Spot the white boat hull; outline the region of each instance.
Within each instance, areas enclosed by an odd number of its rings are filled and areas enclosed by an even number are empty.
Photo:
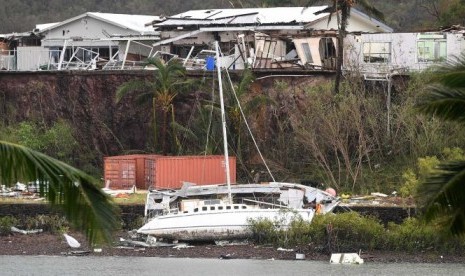
[[[137,231],[138,233],[152,235],[156,237],[177,240],[211,240],[240,239],[250,237],[252,233],[249,227],[249,220],[266,219],[274,221],[279,221],[282,227],[286,227],[294,217],[299,216],[306,221],[312,221],[314,214],[314,209],[301,209],[292,211],[283,209],[260,209],[255,209],[229,210],[191,213],[183,213],[159,216],[152,219]]]

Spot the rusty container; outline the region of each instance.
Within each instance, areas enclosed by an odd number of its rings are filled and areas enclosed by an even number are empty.
[[[104,175],[105,187],[112,189],[131,189],[134,185],[139,189],[145,189],[145,160],[148,158],[154,158],[158,155],[133,154],[135,155],[126,155],[106,157],[104,159]]]
[[[190,182],[199,185],[205,185],[222,184],[226,183],[226,178],[225,161],[224,156],[209,155],[211,156],[157,156],[146,159],[145,170],[145,188],[164,189],[180,189],[184,182]],[[236,182],[236,157],[229,157],[231,184]]]

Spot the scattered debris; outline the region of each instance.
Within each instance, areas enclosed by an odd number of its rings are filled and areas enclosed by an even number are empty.
[[[376,192],[371,193],[372,196],[379,197],[388,197],[388,195],[382,193]]]
[[[175,249],[179,249],[177,250],[182,249],[188,248],[192,248],[195,246],[191,246],[186,243],[178,243],[177,245],[172,248]]]
[[[296,260],[305,260],[306,257],[305,254],[301,253],[296,253]]]
[[[293,249],[287,249],[279,247],[279,248],[276,249],[279,251],[292,252],[295,250]]]
[[[336,253],[331,255],[330,263],[333,264],[363,264],[364,262],[364,260],[356,253]]]
[[[111,189],[108,187],[106,187],[101,190],[112,197],[121,198],[125,198],[129,197],[129,194],[134,194],[138,191],[137,190],[136,186],[133,186],[131,189],[123,190],[122,189],[118,190]],[[108,182],[107,185],[108,186]]]
[[[68,234],[63,234],[69,246],[73,248],[79,248],[81,245],[76,239],[71,236],[67,235]]]
[[[230,246],[243,245],[247,245],[250,243],[246,240],[232,240],[234,241],[226,240],[216,240],[215,243],[218,246]]]
[[[23,234],[25,235],[30,234],[35,234],[43,232],[43,229],[39,229],[25,230],[19,229],[13,226],[11,228],[11,232],[13,232]]]
[[[71,256],[85,256],[90,254],[90,251],[71,251],[67,252],[63,252],[61,253],[62,255]]]
[[[134,249],[134,247],[142,247],[146,248],[153,247],[176,247],[174,246],[178,244],[172,243],[158,242],[155,237],[148,236],[146,241],[147,242],[128,239],[120,238],[120,240],[121,246],[117,247],[118,248],[122,248],[126,247]],[[133,247],[128,247],[131,246]]]
[[[222,255],[224,254],[220,255],[219,259],[226,259],[224,260],[232,259],[232,255],[230,254]]]

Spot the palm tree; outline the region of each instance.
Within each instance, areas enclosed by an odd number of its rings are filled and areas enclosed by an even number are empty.
[[[364,9],[368,14],[378,17],[380,19],[384,18],[383,14],[368,2],[368,0],[329,0],[332,4],[326,8],[315,13],[316,14],[329,13],[328,24],[332,18],[332,14],[336,14],[338,28],[337,45],[337,59],[336,74],[335,85],[334,89],[336,94],[341,90],[339,89],[342,76],[342,69],[344,49],[344,39],[347,34],[347,30],[348,20],[350,16],[352,7],[357,5]],[[319,2],[323,2],[320,0],[309,0],[306,6],[312,6]]]
[[[174,121],[174,101],[179,91],[175,88],[179,88],[186,83],[184,80],[185,69],[182,65],[180,61],[175,59],[165,63],[160,59],[151,58],[147,60],[146,64],[155,66],[155,78],[153,82],[135,80],[127,82],[120,86],[116,92],[116,102],[118,103],[127,93],[137,91],[143,91],[136,96],[136,103],[141,104],[151,102],[152,108],[152,122],[153,126],[155,147],[157,147],[158,140],[157,125],[157,110],[161,111],[161,147],[163,154],[167,154],[167,143],[168,121],[170,112]]]
[[[107,195],[103,193],[97,180],[81,171],[62,162],[23,146],[18,145],[4,141],[0,141],[0,183],[7,185],[15,182],[19,180],[26,181],[38,181],[41,192],[52,206],[56,206],[62,209],[69,222],[73,224],[78,230],[84,231],[90,243],[93,245],[98,242],[110,242],[113,230],[118,228],[119,219],[118,213],[115,206]]]
[[[428,222],[440,218],[444,226],[453,234],[460,235],[465,233],[465,161],[452,161],[439,164],[438,172],[427,178],[420,186],[418,190],[418,200],[419,204],[424,210],[424,216]],[[438,68],[437,73],[429,89],[429,93],[418,103],[418,107],[419,111],[445,120],[465,124],[465,54],[456,60]]]
[[[250,87],[254,80],[255,79],[253,73],[250,69],[245,69],[242,74],[241,79],[238,83],[232,86],[228,86],[226,89],[230,90],[229,93],[225,93],[225,112],[227,113],[226,117],[228,121],[228,139],[230,148],[234,151],[237,159],[243,165],[246,158],[245,153],[251,153],[244,146],[243,140],[244,136],[244,128],[246,125],[243,117],[258,116],[263,115],[264,107],[276,104],[276,102],[265,94],[252,95],[250,92]],[[213,99],[203,107],[220,114],[220,104]],[[217,131],[221,131],[221,127],[217,127]],[[216,142],[216,139],[210,139],[210,141]],[[230,79],[225,83],[231,83]],[[221,120],[216,122],[220,124]],[[215,136],[219,137],[222,135],[217,135]],[[263,120],[259,123],[264,123]]]

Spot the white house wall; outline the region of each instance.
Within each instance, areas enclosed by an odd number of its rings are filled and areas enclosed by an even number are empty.
[[[397,73],[423,70],[433,65],[439,64],[436,62],[420,62],[418,58],[418,42],[421,36],[435,34],[421,33],[381,33],[379,34],[348,35],[345,40],[344,61],[344,65],[345,69],[368,74],[373,73],[383,74],[390,73]],[[373,43],[390,43],[390,53],[391,57],[389,62],[383,63],[372,63],[364,61],[363,47],[364,43]],[[446,37],[447,53],[447,59],[452,59],[462,53],[464,49],[464,38],[462,34],[442,33],[437,36],[443,35]]]
[[[40,66],[48,66],[51,61],[50,58],[50,51],[42,47],[17,47],[17,70],[22,71],[33,71],[38,70]]]
[[[297,54],[303,65],[311,65],[319,67],[323,66],[323,64],[320,52],[319,44],[322,37],[307,37],[305,38],[293,38],[293,42],[295,46]],[[308,43],[310,49],[311,59],[305,54],[302,44]],[[332,38],[335,46],[337,45],[336,38]]]

